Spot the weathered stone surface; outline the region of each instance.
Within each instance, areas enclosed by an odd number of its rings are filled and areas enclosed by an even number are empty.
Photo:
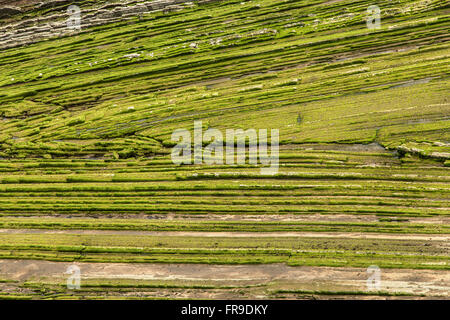
[[[9,6],[0,8],[0,19],[5,18],[7,18],[20,13],[23,12],[19,9],[21,8],[13,7],[7,7]]]
[[[65,5],[69,5],[73,3],[73,1],[71,0],[53,0],[55,1],[50,1],[41,3],[38,7],[40,9],[46,9],[61,6]]]
[[[45,15],[36,17],[30,14],[19,21],[11,22],[0,21],[0,48],[7,48],[24,45],[50,38],[62,36],[75,32],[67,28],[67,20],[69,17],[64,7],[71,5],[75,2],[71,0],[44,0],[39,2],[34,0],[25,2],[24,9],[9,7],[3,7],[0,11],[0,19],[2,12],[9,17],[22,12],[26,13],[36,10],[41,10],[45,9]],[[117,2],[99,1],[100,3],[96,6],[86,8],[80,7],[81,11],[81,31],[76,32],[83,32],[83,29],[95,26],[132,19],[132,18],[155,12],[167,12],[181,10],[194,4],[192,3],[204,3],[218,0],[188,1],[190,0],[155,0],[151,1],[141,0],[133,0]]]

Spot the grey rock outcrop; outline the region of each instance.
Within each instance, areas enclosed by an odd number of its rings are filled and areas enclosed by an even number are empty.
[[[5,7],[0,7],[0,19],[7,18],[20,13],[22,12],[20,8],[15,7],[11,7],[7,6]]]
[[[181,10],[187,7],[191,7],[195,3],[199,4],[218,0],[202,0],[198,1],[188,0],[155,0],[151,1],[139,0],[132,0],[116,2],[101,1],[97,4],[86,8],[80,7],[81,11],[80,16],[80,30],[68,28],[67,21],[70,17],[66,10],[74,2],[66,0],[49,0],[51,1],[39,2],[34,3],[34,7],[29,2],[27,6],[27,11],[22,12],[20,8],[4,7],[0,10],[0,19],[2,14],[10,17],[20,13],[24,13],[21,20],[10,22],[0,20],[0,49],[8,48],[30,44],[42,40],[62,36],[76,32],[82,32],[91,27],[117,22],[124,21],[138,17],[143,17],[147,14],[158,12],[167,12]],[[37,10],[42,13],[42,9],[46,9],[44,15],[36,17],[31,14],[24,14],[32,10]]]

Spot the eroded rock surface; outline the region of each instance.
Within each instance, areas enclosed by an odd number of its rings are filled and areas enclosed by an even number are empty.
[[[87,28],[105,24],[129,20],[138,17],[142,19],[149,13],[163,12],[165,13],[216,0],[189,1],[183,0],[159,0],[147,1],[141,0],[119,1],[98,1],[89,5],[80,5],[80,28],[75,28],[67,22],[72,18],[66,9],[77,1],[65,0],[35,1],[9,0],[0,1],[0,48],[4,49],[27,44],[50,38],[59,37],[79,32],[84,32]]]

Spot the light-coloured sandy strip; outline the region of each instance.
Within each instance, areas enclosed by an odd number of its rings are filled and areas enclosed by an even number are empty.
[[[366,290],[366,282],[368,275],[366,268],[333,267],[311,267],[307,266],[291,267],[284,264],[244,265],[214,265],[192,264],[146,264],[138,263],[134,264],[116,263],[76,263],[81,271],[81,287],[85,279],[118,279],[151,280],[209,281],[227,282],[231,284],[242,284],[247,281],[255,283],[285,283],[291,288],[312,288],[319,284],[327,288],[334,288],[357,290]],[[421,294],[450,297],[450,270],[391,269],[381,269],[381,283],[380,290],[392,292],[408,292],[412,294]],[[65,262],[54,262],[34,260],[18,260],[6,259],[0,261],[0,277],[22,281],[31,279],[36,280],[45,278],[54,280],[67,278],[66,269],[73,263]]]
[[[169,231],[165,232],[145,231],[134,231],[126,230],[122,231],[116,230],[57,230],[35,229],[0,229],[0,234],[75,234],[98,235],[134,235],[157,236],[190,237],[215,237],[242,238],[284,237],[313,238],[334,238],[357,239],[375,239],[398,240],[438,241],[450,241],[450,235],[420,234],[402,234],[380,233],[335,232],[206,232],[184,231]]]
[[[16,216],[13,218],[30,219],[69,219],[73,220],[82,219],[87,220],[91,219],[97,221],[100,219],[142,219],[151,220],[156,219],[161,221],[168,220],[193,221],[240,221],[283,222],[337,222],[360,223],[370,223],[379,222],[380,217],[373,215],[341,214],[306,214],[302,215],[284,214],[283,215],[271,214],[252,215],[244,214],[240,215],[226,214],[211,214],[206,215],[172,214],[154,214],[150,215],[140,214],[91,214],[88,216],[81,216],[70,214],[60,214],[52,216]],[[443,224],[450,224],[450,217],[446,216],[437,216],[433,217],[405,217],[406,221],[401,221],[402,224],[414,223]],[[400,217],[383,217],[386,218],[391,218],[394,220]]]

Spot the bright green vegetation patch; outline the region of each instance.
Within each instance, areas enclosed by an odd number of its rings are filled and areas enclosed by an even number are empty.
[[[62,219],[48,218],[44,219],[22,218],[6,218],[0,218],[0,228],[9,229],[38,229],[61,230],[114,230],[127,231],[185,231],[208,232],[321,232],[357,232],[380,233],[390,233],[409,234],[413,233],[422,234],[450,234],[450,226],[445,224],[429,224],[382,222],[377,223],[315,222],[273,222],[251,221],[188,221],[184,220],[176,221],[172,220],[168,221],[157,221],[125,219],[110,219],[106,220],[90,219]]]
[[[27,46],[0,50],[0,226],[0,259],[31,259],[67,262],[122,263],[259,264],[283,263],[291,266],[368,267],[449,270],[448,242],[450,207],[449,167],[450,151],[450,54],[448,1],[383,0],[376,3],[382,10],[382,28],[370,31],[365,24],[367,8],[375,3],[368,0],[349,1],[257,0],[246,2],[231,0],[195,4],[180,11],[151,13],[135,19],[84,29],[76,35],[40,41]],[[174,165],[170,158],[172,133],[177,129],[193,130],[194,120],[203,120],[203,129],[280,129],[280,167],[277,175],[262,176],[259,165]],[[63,283],[30,281],[19,284],[0,281],[0,286],[21,285],[17,292],[5,290],[0,299],[48,298],[53,299],[132,297],[135,291],[192,290],[254,290],[246,284],[112,281],[89,279],[79,295],[67,291]],[[321,287],[288,290],[274,287],[274,295],[404,295],[390,292],[365,293],[357,289],[345,290]],[[261,232],[318,232],[337,233],[328,237],[267,236]],[[48,17],[63,6],[42,8],[14,16],[11,20],[20,21],[25,16]],[[211,232],[207,235],[154,235],[148,232]],[[270,216],[295,216],[303,221],[270,221]],[[218,221],[225,218],[253,216],[254,221]],[[91,9],[95,2],[86,0],[76,2],[84,9]],[[186,220],[150,219],[154,214],[160,217],[183,216]],[[351,233],[362,233],[370,238],[346,237]],[[233,236],[233,232],[252,232],[251,236]],[[331,219],[319,222],[312,218],[318,216]],[[354,222],[369,217],[371,222]],[[230,232],[224,236],[212,232]]]
[[[290,265],[367,267],[372,264],[387,268],[448,269],[449,257],[445,241],[426,241],[408,240],[324,238],[266,237],[248,237],[244,238],[228,237],[138,236],[127,235],[34,234],[10,234],[0,236],[0,259],[32,259],[58,261],[103,262],[152,263],[195,263],[218,264],[247,264],[286,263]]]
[[[126,292],[130,292],[147,289],[219,289],[223,290],[258,287],[263,286],[260,284],[239,284],[236,280],[234,285],[233,285],[223,281],[193,280],[146,280],[124,279],[83,279],[82,284],[76,293],[85,292],[111,291]],[[45,280],[37,282],[27,281],[20,285],[21,287],[47,293],[48,294],[49,290],[53,294],[66,292],[68,291],[66,281],[54,281],[52,282]]]
[[[372,4],[369,0],[336,2],[259,0],[242,4],[238,1],[203,4],[177,12],[148,14],[132,23],[119,23],[88,29],[75,36],[39,42],[23,48],[12,48],[0,51],[0,100],[2,156],[22,158],[32,156],[52,158],[84,157],[130,158],[168,153],[165,147],[170,145],[170,135],[176,128],[191,128],[194,119],[203,119],[210,127],[225,128],[278,128],[283,142],[358,143],[377,142],[391,148],[408,147],[408,143],[418,144],[421,156],[448,152],[448,101],[449,45],[445,40],[448,34],[449,20],[445,1],[381,1],[376,4],[382,8],[382,29],[369,31],[365,26],[366,9]],[[80,6],[90,8],[91,2],[79,2]]]
[[[149,159],[141,158],[124,160],[50,159],[30,159],[7,161],[0,161],[0,214],[6,216],[70,214],[80,216],[92,215],[161,214],[181,213],[186,214],[259,214],[347,214],[407,217],[412,216],[428,217],[435,216],[449,216],[448,168],[434,160],[423,160],[418,156],[411,155],[407,161],[375,144],[349,146],[337,144],[300,145],[288,144],[281,147],[279,173],[271,176],[261,175],[259,166],[196,165],[174,166],[168,156],[161,156]]]
[[[132,22],[115,23],[84,30],[77,35],[38,42],[29,46],[5,49],[0,54],[0,216],[71,214],[81,216],[89,215],[164,214],[338,214],[419,217],[447,216],[449,212],[448,162],[449,146],[449,57],[448,30],[450,25],[446,3],[442,1],[382,1],[376,4],[382,9],[382,29],[369,31],[364,22],[370,1],[293,1],[258,0],[243,4],[239,1],[199,4],[176,12],[148,14]],[[281,145],[279,174],[265,178],[259,174],[259,166],[174,166],[170,160],[171,133],[180,127],[192,130],[194,120],[202,120],[205,128],[275,128],[280,130]],[[28,13],[46,15],[60,8],[49,8]],[[77,3],[83,8],[92,8],[92,0]]]

